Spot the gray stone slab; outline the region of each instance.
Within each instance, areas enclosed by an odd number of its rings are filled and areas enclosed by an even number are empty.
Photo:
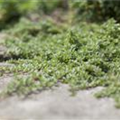
[[[79,91],[77,95],[73,97],[72,97],[70,92],[68,91],[69,87],[66,85],[60,85],[60,87],[55,87],[54,90],[47,90],[42,92],[38,94],[34,94],[23,100],[16,96],[9,98],[0,102],[0,118],[4,120],[25,120],[23,119],[32,120],[120,120],[120,110],[116,109],[114,106],[114,101],[111,99],[106,98],[100,99],[96,99],[93,94],[102,89],[101,87],[93,88],[95,89]]]

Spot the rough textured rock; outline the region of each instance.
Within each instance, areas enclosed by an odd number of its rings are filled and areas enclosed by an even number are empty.
[[[6,53],[7,49],[5,46],[1,45],[0,46],[0,61],[5,61],[3,60],[7,58],[5,55],[5,51]]]
[[[0,46],[0,55],[3,55],[6,50],[7,50],[6,47],[5,47],[1,45]]]
[[[6,34],[1,32],[0,35],[0,43],[4,42],[4,40],[9,36]]]
[[[81,91],[78,92],[77,96],[73,97],[71,96],[69,91],[68,90],[68,86],[64,85],[59,86],[61,87],[55,88],[53,89],[55,90],[50,90],[42,91],[44,92],[38,94],[34,94],[30,96],[26,99],[21,99],[17,97],[12,97],[7,99],[0,102],[0,115],[1,119],[6,120],[30,119],[34,120],[38,119],[43,120],[69,120],[67,119],[74,120],[110,120],[108,119],[115,120],[119,120],[120,118],[120,110],[119,110],[114,107],[114,103],[112,99],[105,98],[103,99],[99,99],[99,100],[94,97],[93,94],[102,89],[99,87],[94,89]]]
[[[0,93],[4,90],[13,79],[13,77],[9,75],[1,77],[0,78]]]
[[[13,65],[5,62],[0,62],[0,67],[13,67]]]

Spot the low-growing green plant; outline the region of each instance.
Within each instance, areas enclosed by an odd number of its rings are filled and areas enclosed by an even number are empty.
[[[64,83],[70,85],[73,92],[78,90],[83,89],[93,88],[99,86],[103,86],[104,90],[97,94],[97,97],[110,97],[114,98],[119,108],[120,104],[119,89],[120,80],[119,82],[120,66],[119,62],[120,60],[120,28],[120,24],[118,24],[113,20],[108,21],[102,25],[92,24],[82,23],[77,23],[73,25],[66,28],[66,26],[57,24],[52,21],[48,19],[45,21],[40,21],[35,24],[31,21],[23,19],[11,29],[5,31],[10,37],[6,40],[4,44],[9,50],[4,54],[8,59],[6,61],[15,65],[11,68],[0,68],[0,71],[3,71],[1,75],[5,74],[5,70],[10,73],[22,74],[22,76],[17,77],[8,87],[5,91],[6,95],[19,94],[24,94],[26,95],[38,90],[39,91],[49,88],[55,85],[59,84],[59,82]],[[24,74],[28,74],[25,76],[24,78]]]

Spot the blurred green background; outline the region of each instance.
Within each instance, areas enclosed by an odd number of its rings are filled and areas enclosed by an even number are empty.
[[[40,15],[41,14],[48,14],[50,15],[53,11],[57,10],[61,10],[64,12],[72,11],[74,18],[78,20],[85,20],[89,22],[100,22],[113,18],[119,22],[120,20],[120,10],[119,12],[120,5],[120,1],[109,0],[98,0],[94,1],[88,0],[0,0],[0,27],[1,29],[5,27],[7,25],[5,24],[17,22],[22,16],[25,16],[32,13],[32,14],[36,13]]]

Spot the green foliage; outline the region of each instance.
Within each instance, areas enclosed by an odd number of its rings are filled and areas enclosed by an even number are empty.
[[[14,94],[26,95],[32,92],[46,89],[58,84],[59,82],[71,85],[72,92],[76,92],[78,90],[91,88],[99,86],[103,86],[105,88],[101,92],[96,94],[97,97],[111,97],[115,99],[117,107],[120,107],[120,96],[119,98],[120,90],[120,62],[120,24],[118,24],[112,19],[100,25],[91,23],[92,24],[84,23],[79,23],[71,22],[72,20],[61,22],[58,20],[53,20],[49,15],[49,17],[44,14],[41,19],[35,21],[28,18],[30,17],[24,18],[20,17],[30,12],[36,10],[40,12],[48,14],[60,7],[61,7],[61,1],[51,0],[54,1],[48,4],[48,0],[44,0],[33,2],[23,1],[17,2],[14,0],[6,1],[0,0],[0,24],[4,26],[4,25],[12,20],[19,19],[19,22],[7,30],[5,30],[2,32],[8,34],[6,41],[2,44],[7,47],[8,50],[1,56],[0,60],[9,62],[15,65],[12,67],[0,67],[0,77],[7,73],[15,73],[15,79],[8,87],[5,91],[5,94],[10,95]],[[70,5],[77,10],[77,19],[79,16],[91,21],[101,21],[106,20],[110,18],[114,18],[119,22],[119,1],[100,1],[79,1],[71,2]],[[72,9],[69,13],[70,17],[74,15]],[[24,75],[22,77],[18,76],[20,74]]]
[[[120,1],[108,0],[98,0],[94,1],[88,0],[81,1],[77,0],[73,2],[72,3],[73,9],[74,7],[77,12],[77,15],[80,15],[80,18],[83,19],[83,18],[89,21],[97,21],[95,22],[107,20],[111,18],[113,18],[117,20],[118,21],[120,21],[120,14],[119,10],[120,6]]]
[[[10,35],[9,39],[4,43],[8,48],[6,55],[9,59],[8,61],[16,66],[9,68],[1,68],[2,73],[1,75],[5,74],[5,70],[8,73],[13,73],[17,74],[21,73],[24,75],[24,73],[27,74],[26,77],[20,77],[15,78],[14,82],[11,83],[5,92],[10,95],[14,93],[21,94],[25,94],[25,95],[38,90],[43,90],[59,83],[60,82],[65,83],[70,85],[73,92],[81,89],[94,88],[92,87],[102,86],[106,88],[96,95],[99,97],[113,97],[116,101],[118,108],[120,104],[119,89],[120,80],[119,82],[120,66],[119,62],[120,60],[120,34],[120,24],[117,24],[114,20],[110,20],[102,25],[90,24],[89,26],[85,23],[77,24],[70,27],[68,32],[65,25],[61,27],[61,31],[59,31],[60,25],[48,20],[45,22],[40,21],[36,25],[31,22],[27,20],[21,20],[21,22],[11,29],[5,32]],[[55,28],[58,32],[52,32]],[[35,33],[37,34],[33,34],[35,29]]]
[[[63,7],[62,6],[61,0],[51,0],[49,3],[48,0],[40,0],[39,3],[39,9],[43,12],[47,14],[48,14],[55,10],[56,9],[61,8],[59,7]]]
[[[14,0],[9,0],[3,1],[5,0],[0,0],[0,29],[4,28],[7,23],[9,23],[17,21],[21,16],[22,15],[23,15],[31,11],[35,8],[36,4],[36,2],[28,2],[28,0],[23,0],[25,1],[21,0],[18,1]]]
[[[19,21],[19,18],[29,13],[35,12],[42,13],[46,13],[46,14],[50,13],[54,10],[58,8],[62,7],[61,1],[59,0],[51,0],[51,2],[49,2],[46,0],[16,0],[18,1],[14,0],[9,0],[3,1],[5,0],[0,0],[0,29],[4,28],[7,23],[16,22],[18,19]]]

